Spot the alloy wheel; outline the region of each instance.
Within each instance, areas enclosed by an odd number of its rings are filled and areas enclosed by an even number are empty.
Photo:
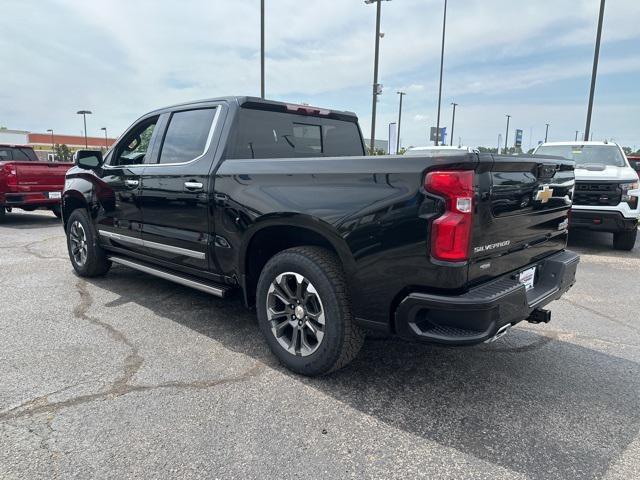
[[[70,235],[71,251],[73,258],[76,264],[81,267],[85,264],[87,259],[88,249],[86,234],[84,228],[80,222],[76,220],[72,224],[69,231]]]
[[[307,278],[300,274],[293,272],[286,272],[278,275],[270,285],[267,295],[267,317],[271,327],[271,332],[282,347],[293,355],[305,357],[314,353],[320,345],[324,336],[325,322],[324,309],[319,295],[316,289]]]

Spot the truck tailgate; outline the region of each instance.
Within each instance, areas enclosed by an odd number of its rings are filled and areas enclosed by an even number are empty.
[[[481,155],[479,182],[480,195],[474,220],[468,281],[473,285],[508,272],[518,270],[565,248],[568,235],[568,216],[574,188],[574,162],[555,157],[531,156],[503,156]]]
[[[10,163],[15,166],[17,180],[16,184],[17,188],[16,192],[38,192],[61,191],[64,185],[66,171],[74,165],[70,163],[44,162],[14,162]]]

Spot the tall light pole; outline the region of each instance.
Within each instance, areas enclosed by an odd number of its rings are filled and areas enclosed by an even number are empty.
[[[77,114],[82,115],[83,115],[84,129],[85,144],[85,148],[88,148],[87,136],[86,119],[86,115],[91,114],[92,114],[92,112],[88,110],[81,110],[77,111]]]
[[[584,135],[584,140],[589,142],[589,136],[591,125],[591,121],[597,74],[601,39],[605,4],[605,0],[601,0],[595,47],[593,66],[589,100],[586,124]]]
[[[400,136],[401,122],[402,110],[403,96],[406,95],[406,92],[398,91],[397,93],[399,96],[399,110],[398,119],[397,134],[397,138],[396,153],[399,153],[400,147]]]
[[[551,125],[548,123],[544,124],[546,125],[545,140],[545,144],[547,142],[548,138],[549,126]]]
[[[50,132],[51,136],[52,152],[52,158],[54,162],[55,160],[55,146],[54,137],[54,133],[53,129],[47,129],[47,132]]]
[[[438,101],[437,116],[436,135],[435,146],[439,146],[440,136],[440,123],[441,101],[442,92],[443,72],[444,55],[445,45],[446,20],[447,6],[447,0],[444,0],[444,8],[443,23],[442,34],[441,57],[440,67],[439,90]]]
[[[378,83],[378,73],[379,51],[380,29],[381,5],[382,0],[365,0],[365,4],[369,4],[376,3],[376,24],[375,43],[374,66],[374,73],[372,97],[372,113],[371,130],[370,149],[373,153],[375,146],[375,133],[377,97],[380,93],[380,89]]]
[[[107,128],[105,127],[101,127],[101,130],[104,131],[105,141],[105,149],[109,150],[108,149],[108,143]]]
[[[578,135],[579,131],[577,129],[575,132],[575,141],[579,140],[578,139]]]
[[[508,142],[509,126],[511,115],[508,115],[507,113],[506,118],[507,116],[507,121],[505,137],[505,141],[504,154],[508,154]]]
[[[450,135],[451,135],[450,146],[453,146],[453,137],[455,121],[455,116],[456,108],[459,104],[452,102],[451,104],[453,107],[452,122],[451,126],[451,130]]]
[[[261,0],[261,98],[264,99],[265,97],[265,0]]]

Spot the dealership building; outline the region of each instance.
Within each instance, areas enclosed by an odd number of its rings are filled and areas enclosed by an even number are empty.
[[[24,145],[32,147],[40,160],[47,161],[55,161],[54,145],[66,145],[71,153],[81,149],[107,149],[117,140],[113,138],[97,137],[87,137],[85,146],[85,137],[52,133],[40,133],[18,130],[1,129],[0,132],[0,144],[19,145]]]

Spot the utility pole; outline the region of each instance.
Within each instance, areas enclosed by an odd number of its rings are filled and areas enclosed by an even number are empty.
[[[549,129],[550,124],[548,123],[544,124],[546,125],[545,142],[546,143],[548,139],[548,135]]]
[[[451,104],[453,107],[452,122],[451,126],[451,130],[450,135],[451,135],[450,146],[453,146],[453,138],[455,121],[455,117],[456,107],[459,105],[456,103],[451,103]]]
[[[511,115],[506,114],[507,120],[507,124],[506,128],[505,139],[504,154],[507,154],[508,152],[508,142],[509,126]]]
[[[92,112],[88,110],[81,110],[76,113],[83,116],[84,127],[85,147],[86,148],[88,148],[87,136],[86,119],[86,115],[91,114],[92,114]]]
[[[440,134],[441,136],[440,127],[441,98],[442,94],[443,70],[444,56],[445,44],[446,22],[447,4],[447,0],[444,0],[444,6],[443,25],[442,34],[441,57],[440,68],[439,91],[438,101],[437,116],[436,135],[435,146],[439,146]]]
[[[51,133],[52,154],[52,158],[54,162],[55,160],[55,146],[54,137],[54,133],[53,129],[47,129],[48,130],[46,131]]]
[[[605,0],[601,0],[595,47],[593,66],[589,100],[586,124],[584,135],[584,140],[588,142],[591,125],[591,121],[593,106],[599,58],[600,47],[604,14],[605,4]]]
[[[577,129],[575,132],[575,140],[576,142],[578,138],[578,134],[579,132]]]
[[[398,91],[397,93],[399,96],[399,109],[397,135],[397,140],[396,153],[399,153],[400,149],[400,136],[401,122],[402,110],[403,96],[406,95],[406,92]]]
[[[105,149],[109,150],[108,149],[109,147],[108,144],[107,128],[105,127],[101,127],[101,130],[104,131],[105,139]]]
[[[369,4],[376,3],[376,22],[375,43],[374,66],[374,75],[372,97],[372,114],[371,129],[370,148],[371,152],[375,151],[375,135],[376,119],[377,97],[380,93],[380,88],[378,82],[378,73],[379,51],[380,30],[381,4],[382,0],[365,0],[365,4]]]
[[[265,0],[261,0],[261,98],[264,99],[265,97]]]

